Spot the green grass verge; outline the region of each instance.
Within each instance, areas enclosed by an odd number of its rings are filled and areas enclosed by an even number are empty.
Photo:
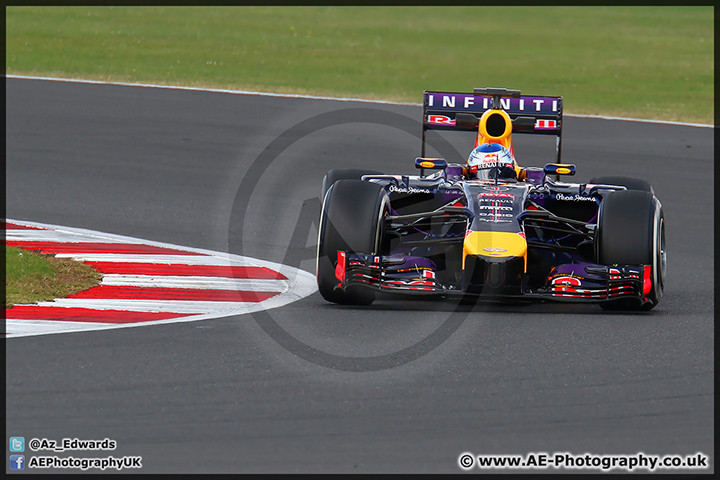
[[[13,247],[6,246],[5,250],[6,288],[6,294],[3,300],[3,308],[10,308],[17,304],[30,304],[64,297],[99,284],[102,276],[97,270],[81,262],[43,255]]]
[[[527,94],[563,95],[566,113],[605,115],[713,124],[714,118],[714,12],[710,6],[470,7],[63,7],[6,7],[6,73],[104,80],[380,99],[421,103],[423,90],[470,91],[475,87],[493,86],[520,89]]]

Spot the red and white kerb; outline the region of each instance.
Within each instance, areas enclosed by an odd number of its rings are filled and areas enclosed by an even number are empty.
[[[28,222],[8,220],[1,225],[5,232],[6,245],[83,262],[94,267],[103,275],[100,285],[64,298],[28,305],[17,305],[5,310],[7,338],[54,333],[72,332],[198,320],[238,315],[281,306],[309,295],[316,290],[314,275],[295,268],[251,258],[225,253],[166,244],[87,230]]]

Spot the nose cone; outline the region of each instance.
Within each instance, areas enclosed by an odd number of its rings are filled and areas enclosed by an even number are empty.
[[[466,236],[464,240],[463,268],[464,268],[465,256],[470,255],[480,257],[495,262],[506,259],[521,257],[526,260],[527,254],[527,243],[524,234],[517,232],[475,231],[470,231]]]
[[[527,267],[527,243],[523,233],[513,232],[471,231],[465,236],[463,252],[463,274],[465,291],[486,295],[501,294],[519,294],[522,287],[522,279]]]

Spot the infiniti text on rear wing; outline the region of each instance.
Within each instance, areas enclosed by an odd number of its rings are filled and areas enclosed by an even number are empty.
[[[494,98],[493,94],[484,94],[424,91],[423,114],[422,156],[425,156],[425,134],[427,130],[477,131],[477,123],[468,122],[467,118],[471,115],[480,118],[484,112],[493,107]],[[562,115],[563,97],[555,96],[536,96],[520,95],[519,91],[506,90],[495,97],[499,97],[499,107],[509,115],[513,122],[513,133],[523,133],[553,135],[557,136],[557,154],[559,162],[562,131]],[[456,123],[457,114],[462,114],[463,120]],[[494,91],[492,89],[475,89],[480,90]]]

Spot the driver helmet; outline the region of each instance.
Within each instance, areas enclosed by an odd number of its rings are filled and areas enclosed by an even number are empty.
[[[506,147],[496,143],[484,143],[473,149],[468,158],[468,177],[483,180],[497,179],[502,180],[518,180],[517,173],[515,169],[516,164],[512,155]]]

